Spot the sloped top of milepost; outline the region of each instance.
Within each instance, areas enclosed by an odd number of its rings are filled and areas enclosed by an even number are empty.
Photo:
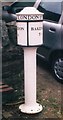
[[[15,14],[45,14],[41,12],[40,12],[34,7],[25,7],[23,10],[18,13]]]
[[[43,20],[43,14],[45,13],[40,12],[34,7],[25,7],[23,10],[18,13],[16,13],[17,17],[17,20]]]

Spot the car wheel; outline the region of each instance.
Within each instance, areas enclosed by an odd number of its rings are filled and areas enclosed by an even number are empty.
[[[53,73],[55,77],[59,82],[63,83],[63,57],[57,57],[57,58],[53,60],[52,65],[52,67]]]

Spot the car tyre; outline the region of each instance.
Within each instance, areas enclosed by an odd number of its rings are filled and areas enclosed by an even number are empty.
[[[63,83],[63,57],[59,57],[61,56],[57,57],[53,60],[52,64],[52,68],[53,74],[58,81],[62,83]]]

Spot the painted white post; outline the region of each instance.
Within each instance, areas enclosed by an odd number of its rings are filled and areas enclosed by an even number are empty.
[[[38,104],[36,101],[36,53],[37,47],[41,45],[43,42],[43,21],[42,23],[43,17],[43,13],[40,12],[33,7],[28,7],[24,8],[21,12],[17,13],[17,39],[18,44],[22,46],[24,51],[24,89],[25,99],[25,103],[19,106],[19,108],[21,111],[22,112],[30,114],[38,113],[38,112],[42,111],[43,107],[42,109],[42,105]]]
[[[32,105],[36,103],[36,48],[35,47],[31,48],[33,47],[29,48],[24,48],[24,75],[25,79],[24,77],[25,80],[24,84],[25,88],[25,103],[26,105],[30,105],[31,102],[31,106]]]

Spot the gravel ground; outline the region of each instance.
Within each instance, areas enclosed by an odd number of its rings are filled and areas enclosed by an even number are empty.
[[[16,120],[23,119],[27,119],[27,120],[35,118],[37,120],[41,120],[46,118],[51,119],[53,118],[58,120],[59,118],[59,120],[63,118],[62,111],[63,107],[62,109],[62,95],[63,85],[62,85],[55,80],[52,75],[50,69],[49,71],[49,67],[46,62],[46,65],[44,62],[38,61],[39,66],[37,66],[37,103],[38,101],[41,105],[42,103],[43,109],[44,110],[40,113],[35,115],[28,115],[24,114],[19,111],[19,105],[24,102],[24,93],[22,93],[23,91],[23,85],[22,80],[21,83],[22,83],[20,88],[19,90],[18,89],[18,82],[20,83],[20,79],[19,81],[16,80],[18,79],[15,79],[17,84],[15,87],[17,86],[17,89],[19,91],[20,90],[21,94],[21,96],[20,94],[21,98],[18,102],[17,100],[14,102],[10,103],[10,100],[8,104],[8,102],[3,105],[3,117],[4,119],[2,120],[13,120],[18,119]],[[19,96],[18,97],[19,99]]]

